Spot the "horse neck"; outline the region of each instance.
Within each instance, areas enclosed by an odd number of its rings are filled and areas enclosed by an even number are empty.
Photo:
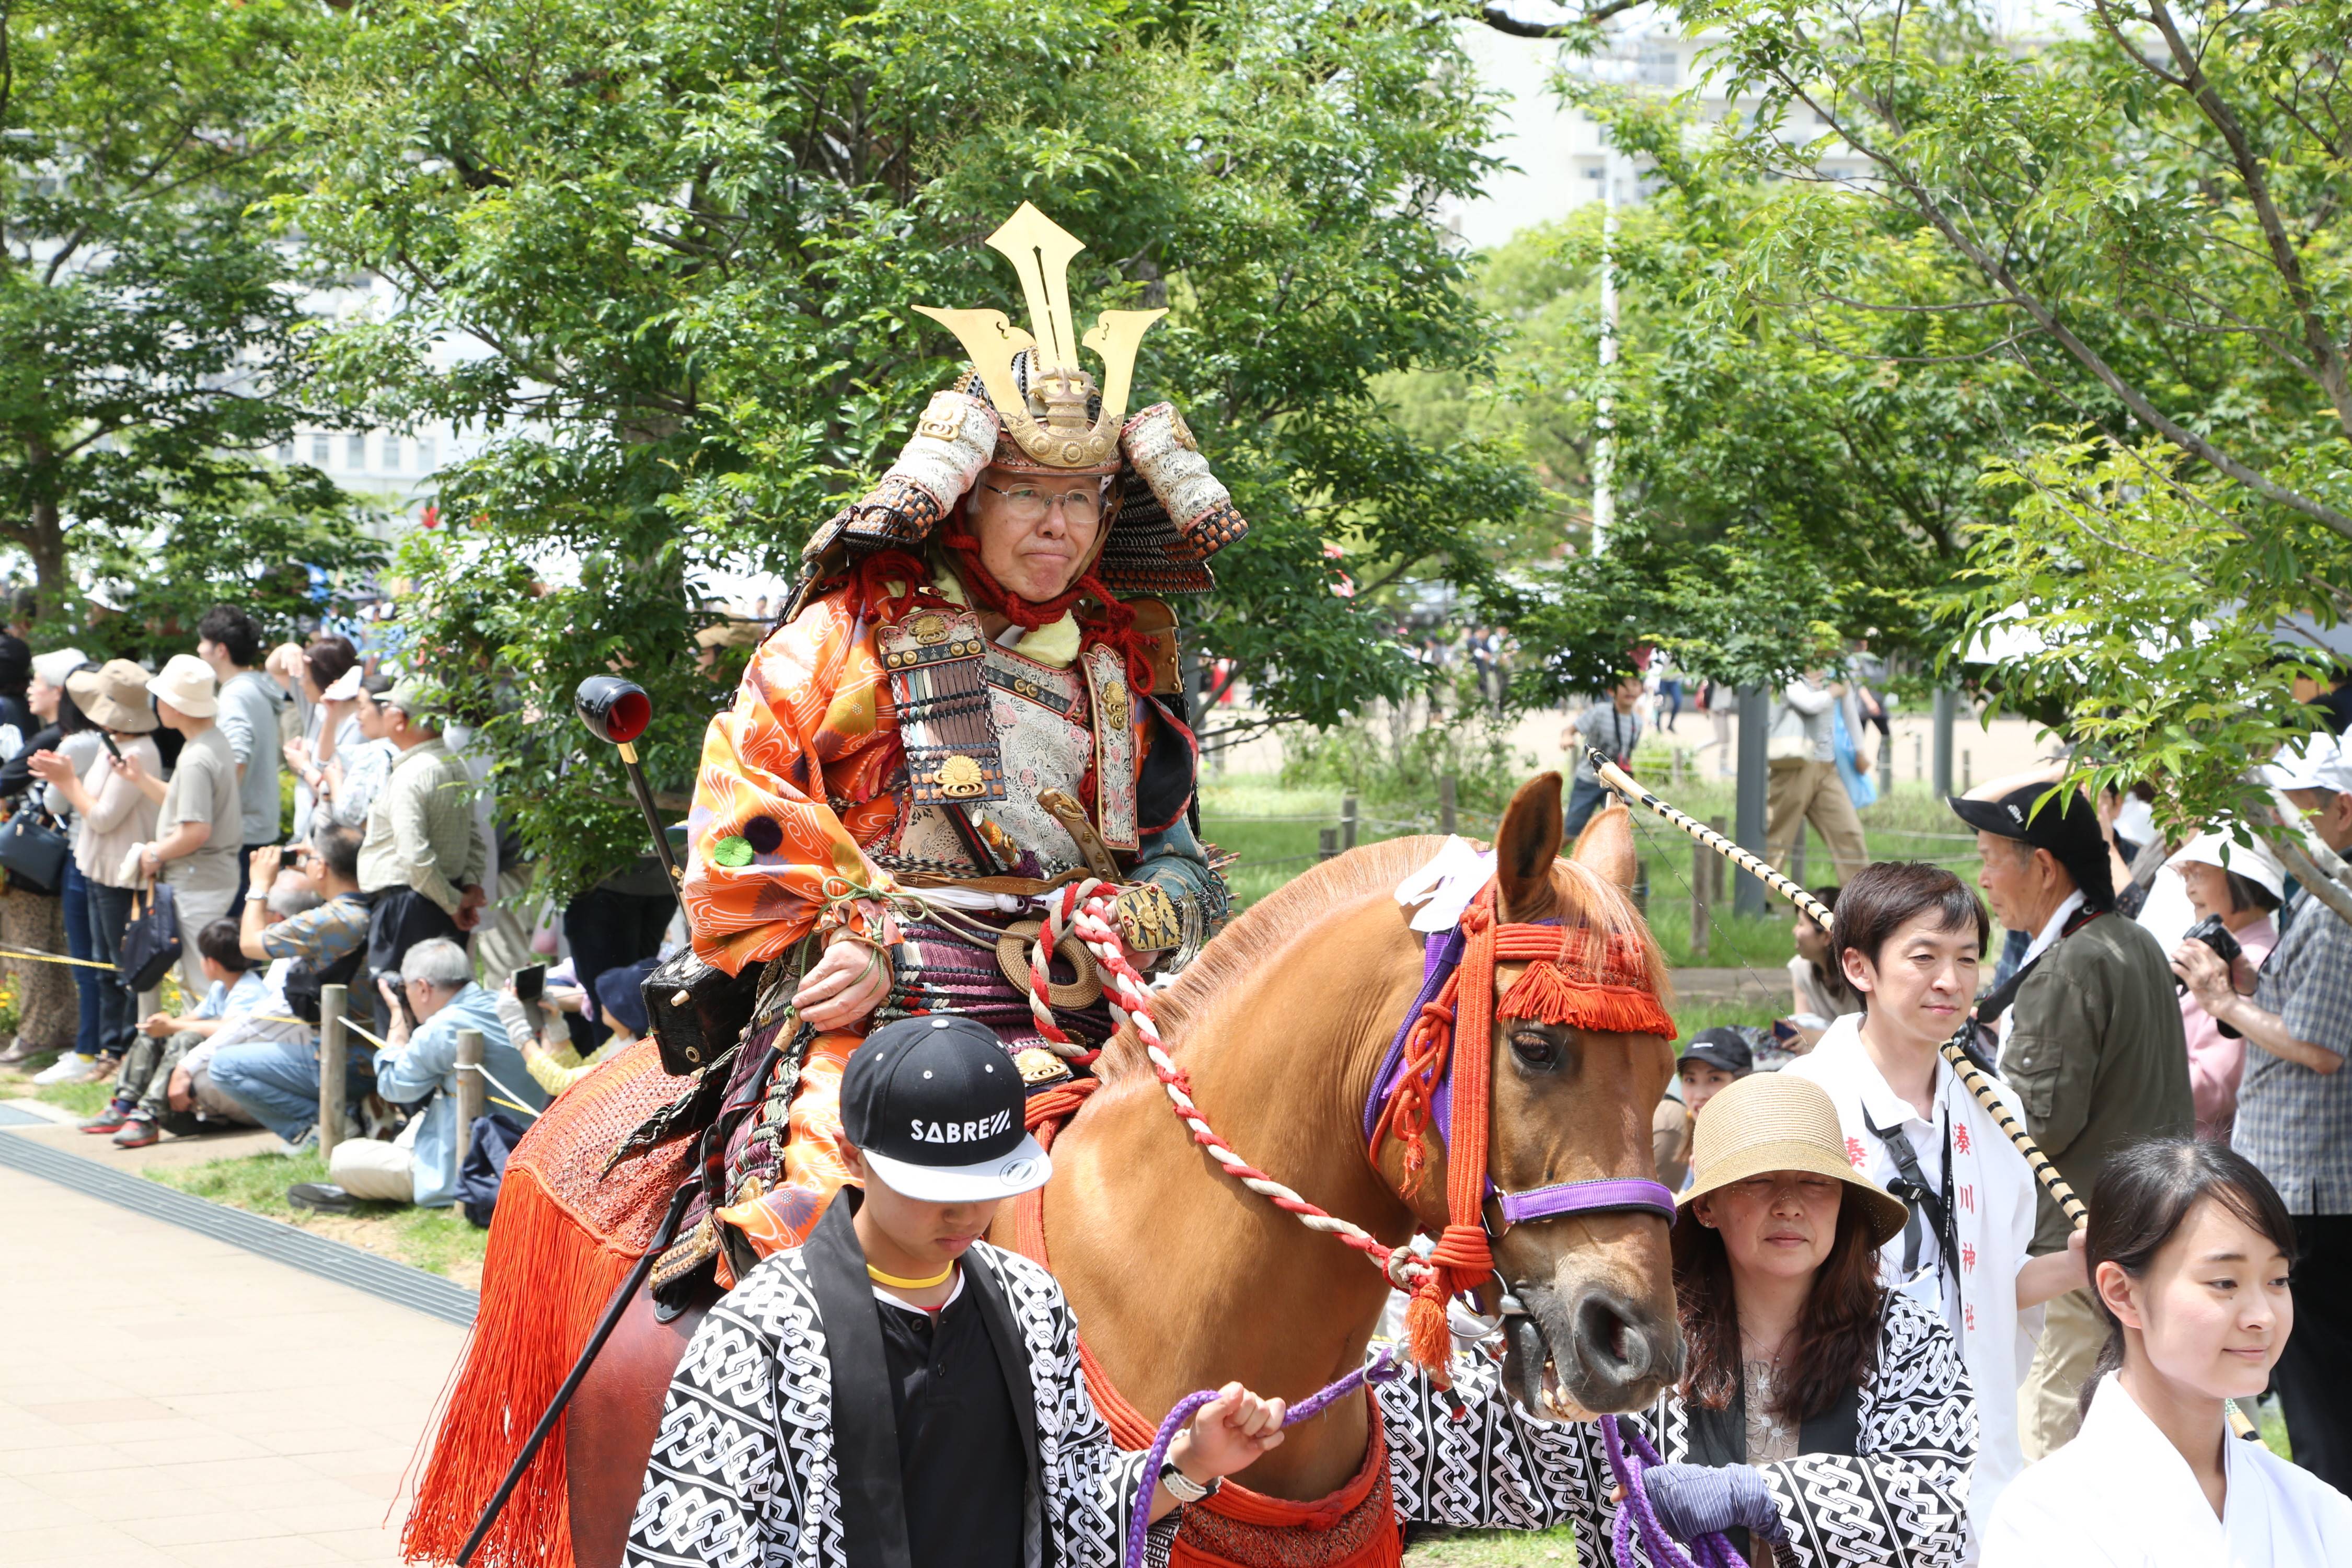
[[[1314,1231],[1237,1182],[1183,1135],[1154,1079],[1129,1079],[1104,1091],[1054,1151],[1076,1179],[1057,1180],[1045,1215],[1054,1268],[1069,1293],[1092,1351],[1121,1395],[1152,1420],[1191,1391],[1236,1379],[1261,1392],[1297,1400],[1358,1366],[1388,1295],[1388,1284],[1364,1253]],[[1221,991],[1170,1043],[1206,1123],[1241,1157],[1311,1201],[1395,1246],[1411,1232],[1409,1212],[1367,1160],[1361,1116],[1381,1059],[1421,982],[1420,949],[1386,897],[1339,910]],[[1251,1488],[1286,1497],[1322,1497],[1347,1480],[1362,1458],[1366,1416],[1353,1403],[1300,1428],[1244,1479]]]

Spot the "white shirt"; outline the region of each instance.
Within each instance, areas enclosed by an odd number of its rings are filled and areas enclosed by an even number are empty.
[[[2021,1312],[2016,1306],[2016,1273],[2027,1263],[2035,1224],[2035,1184],[2030,1169],[1995,1121],[1939,1058],[1933,1092],[1934,1122],[1927,1121],[1887,1084],[1860,1041],[1861,1014],[1837,1018],[1812,1051],[1780,1070],[1820,1083],[1836,1106],[1849,1159],[1857,1171],[1884,1186],[1900,1174],[1884,1142],[1868,1130],[1872,1122],[1891,1131],[1900,1125],[1911,1142],[1923,1173],[1940,1193],[1947,1128],[1950,1137],[1955,1237],[1961,1253],[1958,1268],[1946,1268],[1934,1240],[1922,1226],[1920,1269],[1909,1279],[1903,1275],[1905,1238],[1899,1235],[1882,1249],[1881,1279],[1941,1313],[1955,1336],[1979,1404],[1979,1446],[1969,1492],[1971,1558],[1996,1499],[2023,1467],[2015,1394],[2031,1363],[2044,1316],[2040,1307]]]
[[[2020,1476],[1992,1512],[1983,1542],[1982,1568],[2339,1568],[2352,1561],[2352,1500],[2254,1441],[2223,1439],[2225,1489],[2222,1513],[2216,1517],[2187,1460],[2139,1407],[2117,1377],[2102,1379],[2076,1438]]]
[[[2064,929],[2066,921],[2084,906],[2084,898],[2078,889],[2067,896],[2047,920],[2032,940],[2020,963],[2020,969],[2032,963],[2056,942]],[[1996,1026],[1998,1037],[2004,1049],[2010,1040],[2017,1011],[2012,1005],[2003,1010]]]

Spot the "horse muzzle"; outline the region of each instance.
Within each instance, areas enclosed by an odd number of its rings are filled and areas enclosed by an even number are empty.
[[[1592,1283],[1567,1292],[1545,1285],[1523,1285],[1513,1291],[1523,1310],[1507,1316],[1503,1384],[1528,1414],[1548,1419],[1574,1420],[1646,1407],[1680,1374],[1685,1350],[1678,1324],[1607,1284]]]

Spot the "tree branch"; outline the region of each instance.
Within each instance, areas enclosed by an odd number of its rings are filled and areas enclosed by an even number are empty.
[[[1479,18],[1487,27],[1515,38],[1547,39],[1563,37],[1579,26],[1594,25],[1634,7],[1644,0],[1601,0],[1566,22],[1555,24],[1532,23],[1517,18],[1500,3],[1485,4]]]

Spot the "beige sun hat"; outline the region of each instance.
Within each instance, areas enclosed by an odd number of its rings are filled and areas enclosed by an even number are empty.
[[[105,729],[124,733],[147,733],[156,729],[158,721],[148,697],[148,671],[131,660],[116,658],[97,669],[76,672],[66,679],[66,689],[87,717]]]
[[[1858,1192],[1865,1206],[1874,1246],[1882,1246],[1904,1230],[1908,1213],[1904,1204],[1851,1167],[1833,1102],[1824,1089],[1809,1079],[1780,1072],[1759,1072],[1732,1083],[1709,1099],[1695,1127],[1692,1186],[1677,1199],[1684,1208],[1703,1194],[1759,1175],[1788,1170],[1838,1178]]]
[[[147,690],[190,718],[208,718],[217,715],[216,682],[213,669],[194,655],[182,654],[172,656],[157,675],[144,684]]]

